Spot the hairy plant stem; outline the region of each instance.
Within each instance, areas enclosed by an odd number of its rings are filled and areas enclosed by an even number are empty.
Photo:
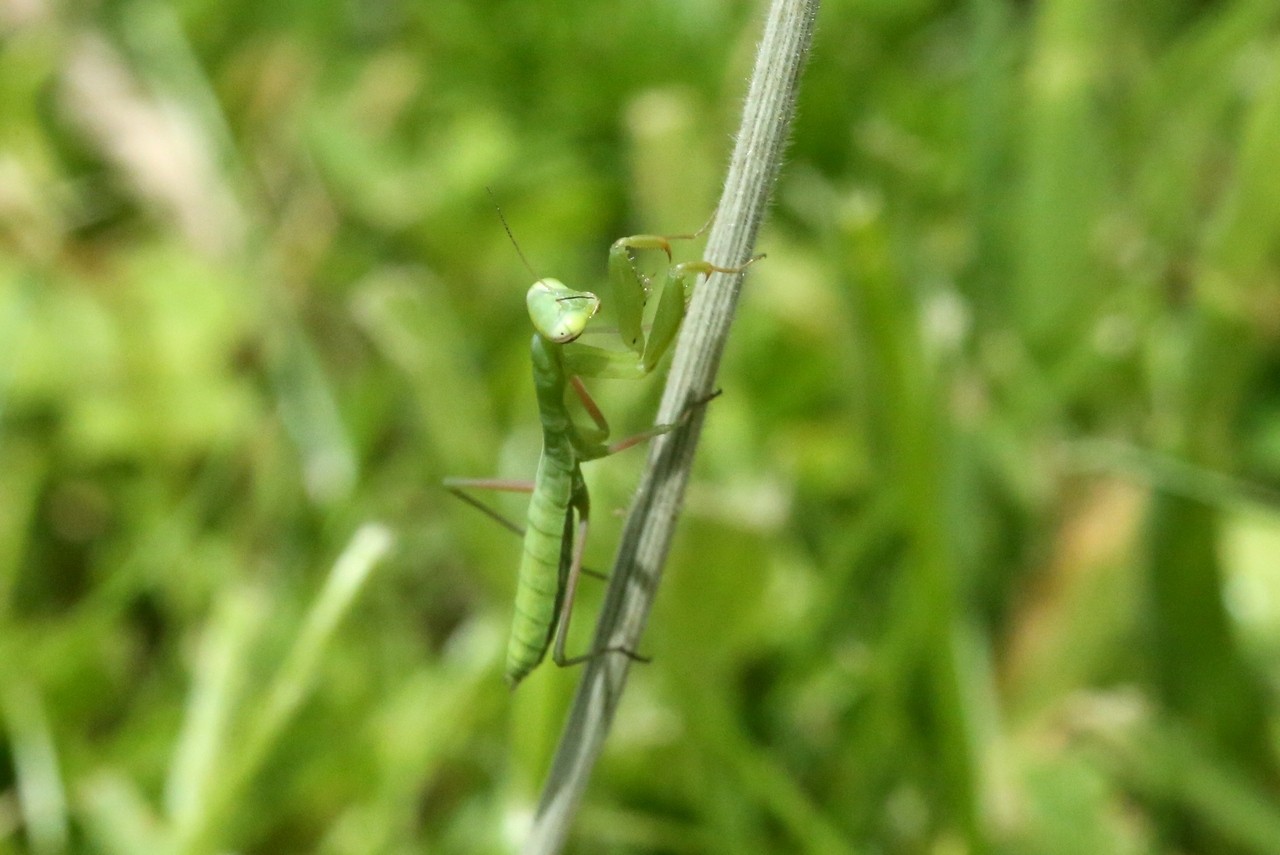
[[[595,636],[594,647],[636,650],[660,581],[705,415],[703,407],[689,407],[711,395],[745,274],[715,273],[697,289],[679,341],[657,419],[658,423],[674,423],[691,412],[683,427],[654,439],[635,502],[629,513]],[[802,69],[811,41],[819,0],[772,0],[744,107],[743,117],[705,257],[719,267],[734,268],[745,264],[751,256],[785,146]],[[590,660],[586,665],[534,819],[532,831],[522,851],[527,855],[551,855],[562,847],[596,761],[601,752],[625,684],[631,659],[621,655],[604,655]]]

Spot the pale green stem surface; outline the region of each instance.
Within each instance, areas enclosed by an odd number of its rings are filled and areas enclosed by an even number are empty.
[[[709,237],[705,258],[720,267],[738,267],[750,258],[785,146],[802,68],[811,43],[819,0],[772,0],[718,212]],[[684,426],[654,439],[636,499],[630,512],[613,569],[609,591],[597,627],[594,648],[616,647],[637,650],[672,538],[704,416],[703,408],[695,408]],[[591,773],[603,746],[626,681],[630,660],[624,656],[599,656],[587,662],[523,853],[530,855],[558,852],[564,844]],[[676,352],[656,422],[677,423],[690,405],[712,393],[744,275],[715,273],[697,289]]]

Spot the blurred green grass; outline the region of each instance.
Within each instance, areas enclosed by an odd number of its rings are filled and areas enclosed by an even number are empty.
[[[133,0],[89,6],[7,2],[0,15],[0,852],[510,852],[544,776],[576,674],[544,666],[511,696],[498,676],[519,545],[437,488],[443,475],[529,477],[539,449],[528,370],[523,271],[484,193],[492,187],[534,267],[575,284],[601,280],[607,244],[624,233],[696,229],[713,206],[760,20],[755,3],[464,2],[274,5]],[[1280,664],[1280,11],[1273,2],[826,2],[789,153],[722,375],[672,562],[646,640],[655,663],[637,671],[573,839],[576,852],[1280,853],[1277,700]],[[588,562],[607,567],[641,452],[591,466],[598,516]],[[658,381],[600,390],[619,432],[646,425]],[[600,593],[590,591],[574,625],[582,646]]]

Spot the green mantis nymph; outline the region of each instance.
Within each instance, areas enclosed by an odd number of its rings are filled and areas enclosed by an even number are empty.
[[[623,349],[605,349],[577,341],[600,308],[601,299],[592,292],[574,290],[556,279],[540,278],[528,289],[526,302],[534,330],[531,346],[534,385],[543,435],[543,449],[533,483],[488,479],[447,479],[444,485],[471,504],[479,504],[461,492],[461,487],[531,492],[518,579],[514,617],[505,666],[505,679],[512,688],[544,659],[549,647],[558,666],[577,664],[599,654],[614,652],[641,658],[622,647],[597,649],[574,657],[565,656],[565,642],[588,530],[590,503],[580,464],[607,456],[676,427],[663,424],[632,437],[608,445],[609,425],[582,383],[582,378],[642,379],[651,373],[679,331],[697,277],[715,272],[739,273],[756,258],[739,268],[721,268],[705,260],[671,264],[670,240],[697,236],[636,235],[616,240],[608,254],[609,287]],[[651,285],[633,266],[632,251],[659,250],[667,255],[668,267],[646,335],[644,316]],[[573,418],[568,404],[571,389],[593,424],[584,427]]]

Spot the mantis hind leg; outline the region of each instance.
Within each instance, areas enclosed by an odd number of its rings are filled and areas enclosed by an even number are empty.
[[[523,537],[525,532],[524,528],[494,508],[465,492],[464,488],[497,490],[507,492],[517,492],[532,493],[535,485],[530,481],[516,481],[495,479],[445,478],[442,485],[457,498],[479,511],[518,536]]]
[[[533,482],[492,479],[446,478],[443,483],[446,489],[457,498],[479,511],[522,539],[525,533],[525,528],[496,509],[466,492],[463,488],[499,490],[498,491],[531,493],[534,487]],[[608,580],[608,575],[583,565],[580,569],[582,574],[604,581]]]
[[[552,657],[557,666],[566,667],[581,664],[597,657],[611,653],[620,653],[637,662],[646,663],[652,660],[622,645],[600,647],[574,656],[567,656],[565,651],[573,605],[580,576],[585,570],[582,563],[589,526],[589,503],[584,485],[579,474],[576,479],[573,504],[579,516],[572,537],[572,548],[568,556],[568,565],[565,569],[563,594],[552,651]]]
[[[579,471],[576,473],[570,513],[577,512],[578,519],[571,536],[572,550],[561,560],[567,562],[563,577],[563,592],[552,651],[553,661],[560,667],[573,666],[610,653],[620,653],[634,661],[648,664],[651,659],[622,644],[597,648],[575,656],[566,656],[566,643],[578,581],[582,573],[591,573],[582,564],[589,527],[589,497]],[[659,425],[606,447],[599,456],[615,453],[657,435],[671,431],[683,424],[697,408],[702,407],[721,394],[721,390],[717,389],[709,394],[688,404],[677,423]]]

